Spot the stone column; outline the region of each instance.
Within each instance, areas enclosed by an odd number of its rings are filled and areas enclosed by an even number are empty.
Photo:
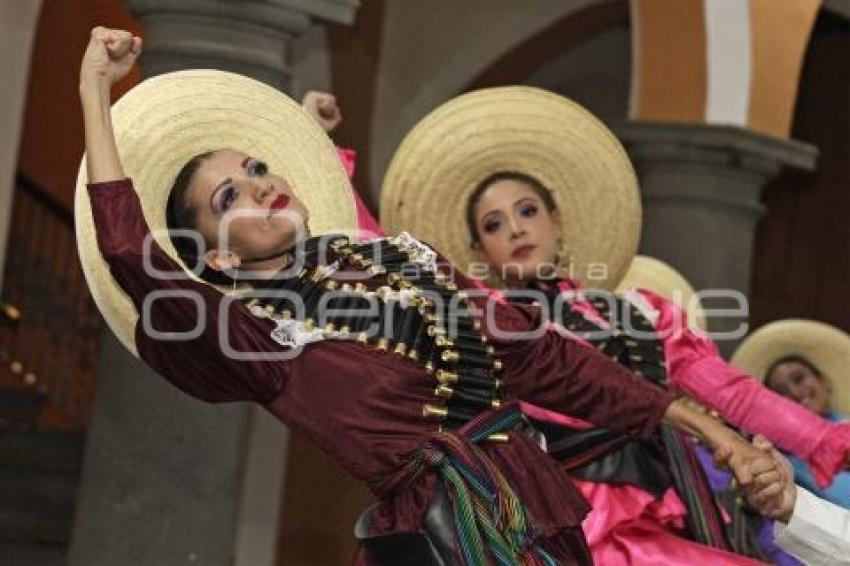
[[[98,389],[94,416],[90,426],[69,564],[75,566],[202,564],[212,566],[274,566],[278,531],[277,524],[287,439],[283,425],[247,405],[210,406],[186,397],[129,354],[110,333],[104,340],[98,370]],[[226,70],[249,76],[286,91],[290,80],[288,53],[290,41],[318,22],[352,23],[358,0],[267,0],[245,1],[205,0],[126,0],[129,8],[141,19],[146,46],[140,63],[145,77],[173,70],[199,67]]]
[[[762,187],[785,166],[808,170],[814,169],[817,153],[816,147],[797,141],[780,139],[736,127],[699,124],[670,124],[630,123],[618,127],[617,131],[635,165],[640,181],[644,214],[640,253],[662,259],[681,271],[697,290],[732,290],[749,297],[754,233],[758,220],[766,212],[761,202]],[[739,316],[709,318],[709,329],[713,332],[731,332],[746,321],[748,310]],[[741,303],[726,292],[724,297],[705,297],[703,301],[707,309],[737,309]],[[717,341],[724,355],[731,354],[741,338],[727,337]]]
[[[145,44],[141,64],[144,76],[152,76],[166,72],[190,68],[212,68],[244,74],[285,91],[288,89],[290,77],[289,54],[291,40],[302,34],[317,21],[340,24],[352,24],[360,0],[262,0],[256,1],[206,0],[126,0],[130,9],[140,20],[144,28]]]
[[[3,95],[0,99],[0,266],[5,264],[8,231],[12,207],[17,158],[23,124],[24,113],[27,97],[27,86],[33,42],[36,32],[41,4],[41,0],[11,0],[13,1],[0,3],[0,74],[3,78]]]

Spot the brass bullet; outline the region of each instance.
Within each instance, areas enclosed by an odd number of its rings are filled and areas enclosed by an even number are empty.
[[[427,332],[428,336],[435,337],[444,337],[447,333],[446,329],[437,327],[437,326],[432,325],[428,327]]]
[[[438,381],[442,384],[452,384],[458,382],[458,374],[444,370],[438,370],[436,376]]]
[[[441,359],[446,362],[457,362],[460,357],[458,351],[448,350],[441,353]]]
[[[447,408],[428,404],[424,404],[422,413],[425,418],[437,418],[441,419],[446,417],[448,413]]]
[[[439,397],[449,398],[454,394],[454,390],[446,385],[440,384],[435,390],[435,395]]]

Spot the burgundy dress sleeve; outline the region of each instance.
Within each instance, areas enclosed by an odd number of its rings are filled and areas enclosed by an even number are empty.
[[[505,343],[497,352],[511,369],[504,375],[506,391],[509,396],[552,411],[580,418],[595,424],[647,440],[659,424],[674,395],[636,376],[632,372],[593,349],[548,329],[540,338],[531,341],[519,340]],[[503,310],[498,323],[503,331],[509,327],[512,331],[539,327],[539,309],[532,306],[514,306]]]
[[[223,353],[222,344],[228,344],[236,352],[270,352],[268,342],[257,338],[268,335],[268,323],[254,317],[237,301],[225,301],[224,294],[209,285],[194,280],[150,238],[138,198],[130,179],[88,185],[99,248],[119,286],[126,292],[140,314],[135,330],[135,341],[140,357],[155,370],[185,392],[209,402],[249,400],[268,402],[277,396],[286,383],[289,365],[278,361],[240,361]],[[260,332],[250,331],[255,326]]]

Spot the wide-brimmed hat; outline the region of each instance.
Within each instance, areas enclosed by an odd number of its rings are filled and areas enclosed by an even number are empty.
[[[850,335],[839,329],[821,322],[802,319],[787,319],[770,323],[751,333],[737,349],[730,363],[760,380],[764,380],[767,372],[774,363],[789,356],[799,356],[810,362],[832,383],[831,406],[846,414],[850,414]]]
[[[637,249],[642,215],[636,175],[622,146],[608,128],[578,104],[553,93],[532,87],[512,86],[479,90],[456,97],[427,115],[407,135],[392,158],[383,183],[381,198],[381,223],[389,233],[404,230],[433,245],[461,269],[468,272],[470,264],[480,261],[471,249],[466,214],[468,200],[478,183],[496,171],[517,171],[534,177],[551,190],[561,216],[562,239],[571,256],[573,276],[594,287],[610,289],[622,278]],[[587,281],[588,267],[595,263],[607,265],[607,276]]]
[[[619,293],[624,293],[633,288],[642,288],[653,292],[675,303],[686,312],[689,324],[703,330],[707,328],[703,309],[694,289],[681,273],[668,264],[658,259],[647,256],[637,255],[633,260],[628,270],[615,289]]]
[[[348,179],[337,157],[334,146],[319,125],[295,102],[282,93],[264,84],[240,75],[214,70],[192,70],[164,74],[144,81],[123,96],[112,108],[113,129],[125,172],[132,180],[139,197],[145,218],[158,244],[176,260],[178,256],[166,231],[166,202],[177,173],[191,157],[210,150],[231,148],[262,159],[272,171],[284,177],[310,212],[310,227],[313,234],[353,230],[356,226],[356,213]],[[85,275],[94,298],[110,327],[126,347],[136,353],[133,334],[138,314],[128,297],[116,284],[97,246],[89,198],[85,185],[87,179],[84,158],[78,176],[75,200],[76,228],[79,252]]]

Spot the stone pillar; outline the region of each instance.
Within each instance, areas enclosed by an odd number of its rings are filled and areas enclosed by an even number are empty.
[[[110,333],[104,340],[98,370],[98,389],[94,415],[89,431],[69,564],[75,566],[204,564],[210,566],[274,566],[278,531],[277,524],[287,439],[283,425],[247,405],[211,406],[186,397],[131,356]],[[285,91],[289,83],[288,51],[290,41],[316,22],[352,23],[358,0],[261,0],[240,2],[220,0],[127,0],[129,7],[141,19],[146,44],[140,63],[144,77],[179,69],[204,67],[239,72]]]
[[[181,393],[128,353],[112,334],[108,333],[102,345],[98,368],[98,388],[94,414],[88,430],[84,461],[69,559],[70,566],[126,566],[198,564],[221,566],[233,564],[246,431],[248,426],[247,411],[243,405],[211,406],[195,400]]]
[[[212,68],[244,74],[284,91],[288,90],[290,78],[289,53],[291,40],[305,32],[316,21],[341,24],[352,24],[359,0],[270,0],[248,1],[212,0],[126,0],[130,9],[141,21],[144,31],[145,45],[140,63],[145,77],[171,71],[192,68]]]
[[[3,78],[3,95],[0,99],[0,266],[5,264],[8,231],[12,207],[17,158],[22,130],[33,41],[36,33],[41,4],[41,0],[13,0],[0,3],[0,74]]]
[[[758,220],[766,212],[761,202],[762,187],[786,165],[810,171],[815,165],[817,149],[799,141],[779,139],[736,127],[699,124],[674,124],[628,123],[616,129],[635,166],[640,180],[644,218],[639,253],[662,259],[681,271],[697,290],[732,290],[749,297],[754,233]],[[741,316],[709,318],[710,331],[729,333],[746,321],[748,310]],[[724,292],[725,297],[705,297],[703,301],[707,309],[736,309],[741,303]],[[718,339],[718,344],[725,355],[730,355],[743,336]]]

